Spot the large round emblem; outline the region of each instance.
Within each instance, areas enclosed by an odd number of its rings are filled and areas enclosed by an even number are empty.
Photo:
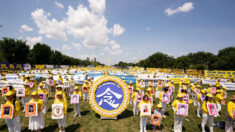
[[[90,90],[89,97],[89,102],[93,110],[100,115],[104,117],[115,117],[123,112],[126,108],[128,106],[129,98],[128,88],[125,82],[117,77],[113,76],[105,76],[101,77],[94,82]]]

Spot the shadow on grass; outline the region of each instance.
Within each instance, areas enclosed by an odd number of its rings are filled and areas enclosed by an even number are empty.
[[[67,111],[67,113],[69,113],[73,111],[73,108],[68,108]]]
[[[89,111],[82,111],[81,114],[83,116],[87,115],[87,114],[91,112]]]
[[[118,119],[123,119],[133,116],[133,111],[131,111],[127,109],[123,112],[123,113],[118,116]]]
[[[96,113],[95,116],[96,118],[100,119],[100,115]]]
[[[66,130],[66,131],[70,132],[74,131],[74,132],[81,126],[78,122],[77,124],[73,124],[67,127]]]
[[[5,128],[7,132],[8,129],[6,124],[4,124],[0,126],[0,130],[5,130]]]
[[[42,132],[50,132],[54,131],[58,128],[58,124],[52,124],[54,125],[50,125],[42,129]],[[28,127],[24,129],[23,128],[22,132],[31,132],[28,128]]]

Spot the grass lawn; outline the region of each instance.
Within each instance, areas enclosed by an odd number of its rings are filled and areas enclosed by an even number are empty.
[[[67,126],[66,131],[71,132],[134,132],[139,131],[140,117],[138,116],[133,116],[132,110],[133,106],[132,104],[129,104],[128,108],[122,113],[118,120],[101,120],[99,115],[94,112],[91,108],[88,102],[81,102],[81,111],[82,117],[74,117],[73,105],[69,104],[70,101],[68,97],[68,103]],[[186,117],[189,121],[184,120],[183,125],[183,131],[188,132],[193,132],[197,131],[198,132],[202,129],[200,129],[201,118],[196,117],[196,107],[190,104],[189,109],[189,115],[190,116]],[[47,104],[48,110],[44,117],[46,126],[45,127],[42,132],[55,132],[59,131],[57,121],[51,119],[51,105],[54,101],[54,97],[50,94],[49,99]],[[162,123],[162,127],[164,132],[172,131],[171,128],[174,122],[174,117],[172,108],[168,104],[166,111],[168,113],[166,118],[163,119]],[[28,118],[24,116],[23,110],[20,114],[21,125],[22,127],[22,132],[26,132],[30,130],[28,130]],[[221,116],[214,119],[214,122],[221,121],[225,121],[226,117],[226,106],[222,106]],[[4,132],[8,131],[6,124],[4,119],[0,119],[0,132],[5,131]],[[235,92],[228,92],[228,97],[225,102],[227,102]],[[159,100],[155,99],[154,102],[155,102],[151,112],[153,112]],[[214,132],[222,132],[225,130],[214,127]],[[1,96],[0,103],[2,104],[4,99]],[[148,131],[152,131],[152,127],[147,127]],[[208,132],[208,123],[206,129]],[[176,97],[176,92],[175,95]]]

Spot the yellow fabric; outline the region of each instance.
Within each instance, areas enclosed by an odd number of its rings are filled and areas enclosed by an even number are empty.
[[[231,101],[229,101],[227,105],[227,111],[230,117],[233,118],[233,112],[235,109],[235,103],[234,103]]]
[[[202,110],[204,114],[208,114],[207,103],[213,103],[213,101],[206,101],[208,102],[204,101],[203,100],[202,106]]]
[[[165,92],[160,92],[159,97],[159,102],[163,103],[162,102],[162,94]]]
[[[73,93],[74,94],[79,94],[79,99],[82,99],[82,92],[80,91],[76,92],[75,90]]]
[[[201,101],[201,95],[203,94],[199,93],[197,96],[197,100],[199,103],[203,103]]]
[[[63,98],[63,99],[60,100],[56,98],[54,101],[54,104],[63,104],[64,109],[64,113],[66,116],[67,113],[68,104],[67,106],[67,100]]]
[[[8,91],[11,91],[13,94],[14,96],[16,94],[16,90],[13,88],[14,89]]]
[[[63,84],[63,79],[64,78],[60,77],[59,76],[58,81],[61,81]]]
[[[194,91],[195,89],[195,85],[192,85],[191,89]]]
[[[217,104],[222,103],[220,102],[224,99],[223,98],[222,94],[218,94],[215,96],[216,102]]]
[[[15,101],[15,106],[14,106],[13,101],[14,100],[11,101],[7,100],[5,104],[9,105],[13,105],[14,107],[13,115],[13,117],[19,116],[19,115],[21,108],[21,107],[18,101]]]
[[[34,98],[30,99],[29,103],[37,103],[38,107],[38,113],[40,113],[44,107],[44,104],[42,100],[40,99],[32,99]]]
[[[216,87],[220,87],[220,82],[218,81],[216,81]]]
[[[30,97],[31,89],[29,88],[25,88],[25,97],[27,97],[25,98]]]
[[[173,105],[174,109],[177,110],[178,104],[178,103],[185,104],[186,104],[185,101],[175,100],[174,100],[172,104],[172,107]],[[175,110],[174,112],[174,114],[176,114]]]
[[[152,106],[150,102],[151,101],[143,101],[145,100],[141,101],[140,102],[138,105],[139,110],[142,104],[149,104],[150,104],[150,105],[152,109]],[[140,114],[141,116],[141,112],[140,110]]]
[[[136,92],[134,92],[131,97],[131,98],[134,102],[138,93]]]
[[[40,89],[36,92],[38,92],[38,94],[42,94],[45,93],[43,94],[48,95],[48,93],[47,89],[43,88],[44,89]]]
[[[152,94],[150,93],[145,94],[149,97],[152,97]]]
[[[66,95],[64,91],[62,91],[63,95],[63,98],[66,98]],[[56,92],[58,92],[57,90]]]

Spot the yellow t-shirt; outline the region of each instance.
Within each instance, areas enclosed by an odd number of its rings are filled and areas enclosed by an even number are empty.
[[[136,97],[138,93],[136,92],[134,92],[131,97],[132,101],[135,101],[136,99]]]
[[[32,99],[34,98],[30,99],[29,103],[37,103],[38,107],[37,105],[38,109],[38,113],[40,113],[44,107],[44,104],[42,100],[40,99]]]
[[[83,98],[82,97],[82,92],[80,91],[76,92],[75,90],[73,93],[74,94],[78,94],[79,95],[79,99]]]
[[[216,81],[216,87],[220,87],[220,82],[218,81]]]
[[[227,105],[227,111],[230,117],[233,118],[233,112],[235,109],[235,103],[234,103],[231,101],[229,101]]]
[[[213,101],[206,101],[208,102],[204,101],[203,100],[202,106],[202,110],[204,114],[208,114],[207,103],[213,103]]]
[[[68,104],[67,106],[67,100],[63,98],[64,99],[60,100],[56,98],[54,101],[54,104],[63,104],[64,110],[64,115],[68,114],[67,113]]]
[[[177,112],[178,107],[178,103],[185,104],[186,104],[185,101],[174,100],[172,104],[172,105]],[[174,113],[175,114],[176,114],[175,110]]]
[[[31,89],[30,88],[26,88],[25,91],[25,98],[26,98],[30,97]]]
[[[14,106],[13,101],[14,100],[11,101],[7,100],[5,104],[9,105],[13,105],[14,107],[13,115],[13,118],[17,116],[19,116],[19,115],[21,108],[21,107],[18,101],[15,101],[15,106]]]
[[[197,100],[200,104],[201,102],[202,104],[201,99],[202,94],[200,92],[197,96]]]
[[[39,93],[37,94],[42,94],[45,93],[43,94],[48,95],[48,91],[44,88],[43,89],[39,89],[37,92]]]
[[[150,105],[152,109],[152,106],[150,102],[151,101],[146,101],[142,100],[144,101],[140,101],[139,105],[138,103],[138,108],[141,109],[141,105],[144,104],[150,104]],[[141,112],[140,110],[140,114],[141,116]]]

